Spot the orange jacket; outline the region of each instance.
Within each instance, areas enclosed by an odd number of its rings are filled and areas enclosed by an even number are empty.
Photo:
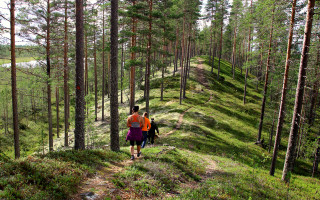
[[[150,130],[151,126],[150,122],[148,118],[144,117],[143,121],[144,119],[144,126],[142,127],[142,131],[146,131]]]

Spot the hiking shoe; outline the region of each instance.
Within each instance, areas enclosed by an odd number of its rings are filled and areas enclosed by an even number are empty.
[[[134,160],[134,155],[132,155],[131,158],[131,160]]]
[[[141,153],[140,151],[137,155],[137,157],[140,157]]]

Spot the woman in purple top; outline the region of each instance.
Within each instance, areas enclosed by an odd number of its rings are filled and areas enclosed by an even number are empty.
[[[137,146],[137,156],[138,158],[141,154],[141,150],[140,152],[142,140],[143,142],[142,127],[144,126],[144,122],[142,117],[140,116],[138,112],[139,110],[139,106],[134,106],[132,112],[133,110],[133,114],[127,118],[127,127],[129,127],[129,130],[126,139],[130,141],[131,159],[132,161],[134,158],[134,142],[136,142]]]

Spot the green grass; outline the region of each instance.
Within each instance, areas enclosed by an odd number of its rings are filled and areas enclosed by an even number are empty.
[[[17,160],[11,160],[0,154],[0,199],[65,199],[69,197],[77,191],[79,186],[83,179],[94,175],[99,168],[107,166],[110,161],[120,161],[130,156],[126,153],[122,152],[117,153],[109,151],[95,150],[77,151],[71,150],[73,151],[57,152],[50,153],[45,156],[29,156],[25,158]]]

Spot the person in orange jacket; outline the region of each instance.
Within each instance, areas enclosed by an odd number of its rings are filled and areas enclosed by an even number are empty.
[[[146,112],[143,114],[144,126],[142,127],[143,141],[141,148],[144,148],[147,142],[148,134],[149,129],[150,131],[151,125],[149,119],[146,117],[148,117],[148,113]]]

